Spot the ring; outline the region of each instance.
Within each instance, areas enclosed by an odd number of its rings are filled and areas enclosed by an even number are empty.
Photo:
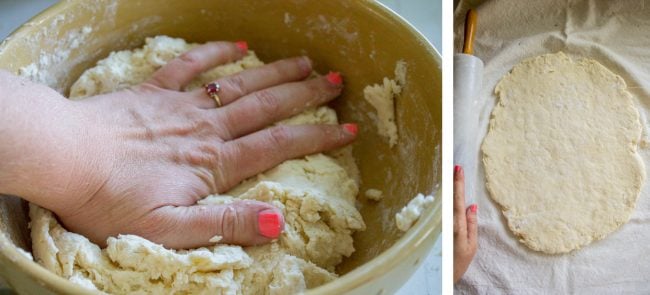
[[[217,104],[217,107],[221,107],[222,105],[220,98],[218,95],[219,91],[220,93],[221,88],[220,84],[213,82],[212,83],[206,84],[204,87],[208,96],[215,100]]]

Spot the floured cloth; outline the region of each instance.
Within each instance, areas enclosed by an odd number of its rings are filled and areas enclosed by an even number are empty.
[[[479,137],[473,150],[478,154],[487,130],[491,113],[496,103],[494,91],[497,82],[518,63],[525,59],[547,53],[564,52],[574,59],[589,58],[596,60],[624,79],[639,109],[643,131],[640,153],[646,163],[650,157],[648,112],[650,107],[650,8],[642,1],[503,1],[486,1],[477,7],[478,23],[473,53],[485,62],[483,84],[476,112],[480,121]],[[647,178],[630,221],[605,239],[593,243],[580,250],[564,255],[551,255],[535,252],[522,245],[508,230],[500,208],[490,198],[485,188],[484,165],[479,164],[478,179],[475,191],[467,192],[468,197],[478,202],[479,238],[478,252],[468,270],[455,288],[456,294],[650,294],[650,264],[646,259],[650,251],[650,191]],[[462,48],[464,16],[469,4],[462,0],[455,13],[455,50]]]

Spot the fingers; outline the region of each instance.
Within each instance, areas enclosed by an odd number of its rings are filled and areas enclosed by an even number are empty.
[[[453,196],[454,198],[454,235],[463,238],[466,236],[466,223],[465,206],[464,183],[464,172],[461,166],[457,165],[454,168]]]
[[[477,216],[477,212],[478,208],[476,204],[473,204],[468,207],[466,211],[467,221],[467,234],[468,242],[471,252],[475,252],[477,245],[477,235],[478,229]]]
[[[219,79],[215,81],[221,87],[218,94],[222,104],[226,105],[234,101],[239,98],[254,92],[274,86],[286,83],[302,80],[308,77],[312,71],[312,65],[311,60],[307,57],[298,57],[296,58],[286,59],[256,68],[243,71],[239,73]],[[206,94],[203,88],[192,91],[192,95],[205,99]],[[216,104],[213,100],[207,99],[204,108],[215,108]]]
[[[343,85],[339,73],[333,73],[327,76],[320,77],[305,81],[284,84],[252,93],[223,108],[218,109],[218,116],[225,116],[225,123],[231,137],[230,139],[239,137],[261,129],[273,123],[299,113],[310,107],[317,106],[335,98],[341,93]],[[332,75],[339,77],[334,79]]]
[[[313,125],[279,126],[263,130],[226,143],[226,153],[230,155],[222,171],[229,171],[230,175],[217,175],[215,179],[222,179],[227,182],[226,187],[234,185],[244,179],[267,170],[286,160],[338,148],[348,144],[357,136],[357,124],[344,124],[342,125]]]
[[[247,52],[247,44],[242,41],[234,43],[228,42],[210,42],[196,47],[182,54],[168,63],[153,74],[148,83],[155,85],[162,88],[178,91],[191,82],[195,77],[204,72],[219,65],[227,63],[244,57]]]
[[[284,229],[284,218],[281,211],[272,205],[258,201],[244,200],[225,205],[197,205],[186,207],[162,207],[152,212],[152,218],[161,226],[167,226],[162,234],[145,237],[151,240],[163,244],[166,248],[187,249],[216,244],[216,240],[220,243],[248,246],[263,244],[278,238]],[[214,239],[218,235],[221,239]]]

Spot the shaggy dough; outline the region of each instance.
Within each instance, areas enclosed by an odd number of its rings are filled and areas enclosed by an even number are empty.
[[[364,98],[377,110],[377,118],[376,122],[379,134],[388,139],[391,148],[397,143],[398,137],[397,127],[395,121],[395,105],[394,98],[401,93],[403,85],[406,83],[406,62],[402,61],[398,61],[395,70],[395,79],[383,78],[383,84],[368,85],[364,89]]]
[[[565,253],[581,247],[606,236],[628,220],[635,206],[645,175],[643,161],[637,153],[637,146],[641,133],[639,116],[624,80],[594,60],[586,59],[575,62],[561,52],[540,56],[522,61],[498,83],[495,90],[500,100],[493,111],[488,133],[482,147],[488,189],[492,197],[501,207],[510,229],[531,249],[548,253]]]
[[[424,210],[428,208],[433,204],[434,200],[434,196],[424,196],[423,194],[419,194],[414,198],[404,207],[395,215],[396,224],[399,229],[404,232],[408,231],[412,226],[419,218]]]
[[[284,162],[275,168],[245,181],[225,194],[209,196],[198,203],[205,204],[227,204],[237,199],[250,199],[271,203],[283,211],[286,223],[285,231],[277,241],[267,245],[247,248],[220,244],[209,247],[185,251],[170,250],[137,236],[125,235],[108,238],[106,249],[101,249],[83,236],[66,231],[50,212],[35,205],[30,205],[33,251],[38,262],[50,270],[82,286],[110,293],[163,294],[288,294],[299,293],[335,279],[334,267],[354,252],[352,233],[366,228],[361,216],[354,206],[358,192],[358,172],[349,147],[328,154],[318,154]],[[71,89],[71,99],[119,90],[141,82],[173,58],[195,46],[182,40],[160,36],[147,39],[144,48],[131,51],[114,52],[95,67],[86,71]],[[194,88],[222,76],[262,65],[252,51],[247,57],[234,63],[218,67],[202,75],[187,88]],[[307,124],[314,123],[337,124],[337,115],[331,108],[321,107],[312,109],[278,124]]]

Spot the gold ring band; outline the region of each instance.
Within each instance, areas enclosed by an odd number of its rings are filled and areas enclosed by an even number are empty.
[[[213,82],[205,85],[204,87],[207,94],[210,98],[214,99],[217,105],[217,108],[222,106],[222,103],[219,96],[218,97],[218,92],[220,92],[221,88],[221,86],[217,83]]]

